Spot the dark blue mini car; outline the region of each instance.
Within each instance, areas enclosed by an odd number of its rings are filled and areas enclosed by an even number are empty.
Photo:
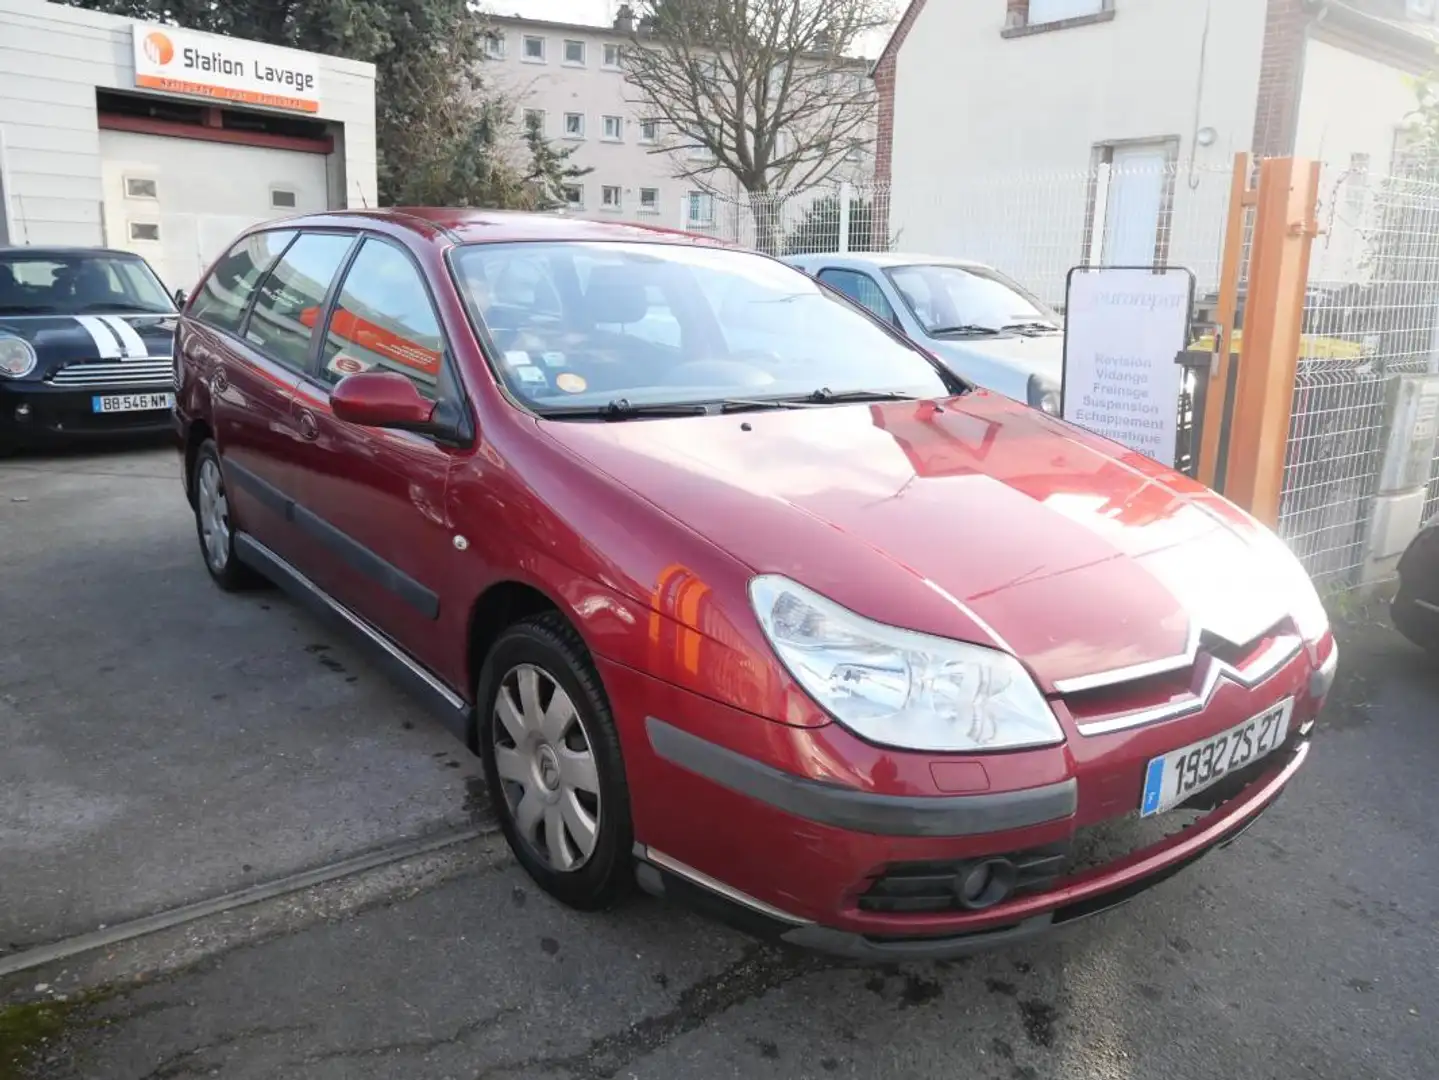
[[[20,446],[71,442],[79,438],[170,430],[174,390],[173,343],[177,312],[174,300],[144,258],[131,253],[102,248],[0,248],[0,453]]]

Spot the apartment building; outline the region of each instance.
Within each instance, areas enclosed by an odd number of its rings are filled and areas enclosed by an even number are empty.
[[[497,15],[488,16],[486,80],[516,103],[519,125],[536,116],[546,137],[560,146],[573,148],[572,163],[593,170],[567,187],[565,194],[571,210],[589,217],[609,216],[695,230],[714,229],[723,204],[741,192],[733,176],[722,170],[706,171],[707,152],[690,146],[641,109],[623,71],[623,52],[633,36],[632,20],[623,10],[610,27]],[[848,154],[835,173],[833,180],[867,180],[873,176],[872,150]],[[865,79],[868,61],[855,60],[854,79]]]

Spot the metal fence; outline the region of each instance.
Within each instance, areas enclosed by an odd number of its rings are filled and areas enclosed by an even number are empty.
[[[1364,562],[1366,540],[1377,499],[1389,421],[1386,405],[1392,377],[1404,374],[1439,374],[1439,180],[1416,174],[1373,175],[1361,168],[1328,166],[1322,173],[1319,235],[1313,247],[1286,463],[1279,531],[1302,558],[1316,580],[1340,587],[1355,584]],[[1435,458],[1425,516],[1439,510],[1439,461]]]

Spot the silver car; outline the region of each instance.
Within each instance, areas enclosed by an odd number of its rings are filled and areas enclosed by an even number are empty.
[[[1016,282],[990,266],[971,261],[922,255],[878,254],[813,254],[786,256],[784,261],[850,297],[935,354],[956,373],[969,381],[1058,415],[1063,361],[1063,323],[1059,315]]]

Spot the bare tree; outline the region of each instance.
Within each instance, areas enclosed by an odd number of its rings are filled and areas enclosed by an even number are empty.
[[[621,9],[621,19],[639,17],[625,61],[632,105],[664,128],[667,136],[652,152],[672,154],[680,175],[704,181],[728,173],[748,195],[761,248],[776,251],[782,235],[775,193],[792,194],[825,182],[872,142],[876,107],[865,61],[848,55],[859,38],[890,23],[891,0],[640,0]]]

